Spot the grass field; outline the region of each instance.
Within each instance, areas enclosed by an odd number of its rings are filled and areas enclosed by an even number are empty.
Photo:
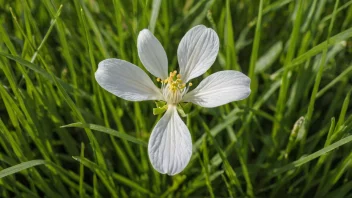
[[[124,1],[120,0],[99,1],[95,0],[0,0],[0,197],[233,197],[352,197],[352,106],[350,102],[352,86],[352,0],[183,0],[179,1],[143,0]],[[191,81],[196,85],[206,76],[221,70],[238,70],[251,78],[251,94],[247,99],[208,109],[193,105],[186,117],[182,118],[192,135],[193,153],[190,162],[184,171],[174,176],[163,175],[154,170],[149,161],[147,147],[149,137],[153,128],[162,115],[153,116],[154,101],[130,102],[117,97],[101,88],[95,79],[94,74],[100,61],[113,57],[128,61],[145,69],[139,59],[137,49],[137,36],[142,29],[149,28],[165,48],[169,62],[170,71],[178,69],[177,46],[186,32],[200,23],[215,30],[220,40],[220,51],[214,64],[203,76]]]

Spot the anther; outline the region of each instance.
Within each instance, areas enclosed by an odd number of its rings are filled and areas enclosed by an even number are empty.
[[[190,81],[189,86],[191,87],[193,85]]]
[[[179,84],[179,88],[181,89],[185,88],[186,84]]]
[[[159,82],[162,80],[159,78],[156,79],[158,83]]]

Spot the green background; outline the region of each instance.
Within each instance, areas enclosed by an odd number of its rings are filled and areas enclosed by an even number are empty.
[[[352,197],[352,120],[350,98],[352,80],[352,1],[344,0],[198,0],[165,1],[157,0],[124,1],[120,0],[62,0],[0,0],[0,197],[239,197],[340,197]],[[192,135],[193,153],[190,163],[184,171],[173,177],[160,174],[153,169],[149,161],[146,147],[150,133],[161,115],[154,116],[152,112],[155,105],[153,101],[137,102],[124,101],[102,89],[95,80],[94,74],[100,61],[114,57],[134,63],[144,69],[137,55],[136,39],[140,30],[148,27],[163,45],[168,56],[170,71],[177,69],[177,47],[184,34],[196,24],[203,24],[214,29],[220,37],[220,50],[216,62],[203,76],[191,81],[195,87],[201,79],[217,71],[228,69],[241,71],[251,78],[251,95],[246,100],[235,102],[216,108],[207,109],[193,105],[187,117],[183,118]]]

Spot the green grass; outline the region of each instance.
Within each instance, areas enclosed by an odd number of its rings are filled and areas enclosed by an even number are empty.
[[[255,0],[200,0],[167,1],[155,0],[125,1],[119,0],[103,1],[85,0],[63,1],[0,0],[0,197],[220,197],[281,197],[285,195],[292,197],[352,197],[352,105],[350,101],[352,86],[352,0],[277,0],[273,1]],[[191,132],[193,143],[193,154],[190,162],[184,171],[173,177],[160,174],[154,170],[149,162],[146,145],[152,129],[161,116],[153,116],[154,101],[136,103],[125,101],[103,90],[95,81],[94,74],[100,61],[112,57],[123,59],[133,63],[144,69],[138,57],[136,43],[139,31],[149,27],[164,46],[169,60],[170,70],[177,69],[177,47],[184,34],[196,24],[203,24],[214,29],[220,37],[220,52],[214,65],[204,76],[225,69],[240,70],[251,78],[251,96],[245,100],[228,104],[218,108],[206,109],[193,105],[187,117],[183,119]],[[201,78],[197,78],[193,84],[199,83]]]

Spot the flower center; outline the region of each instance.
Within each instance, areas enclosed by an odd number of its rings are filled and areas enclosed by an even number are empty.
[[[156,81],[161,82],[162,86],[161,87],[162,93],[166,102],[169,104],[177,104],[181,101],[184,94],[187,93],[188,90],[191,85],[192,87],[192,83],[189,83],[188,86],[181,80],[181,74],[177,74],[177,73],[176,69],[175,71],[171,72],[168,78],[164,80],[162,80],[159,78],[156,79],[158,80]]]

